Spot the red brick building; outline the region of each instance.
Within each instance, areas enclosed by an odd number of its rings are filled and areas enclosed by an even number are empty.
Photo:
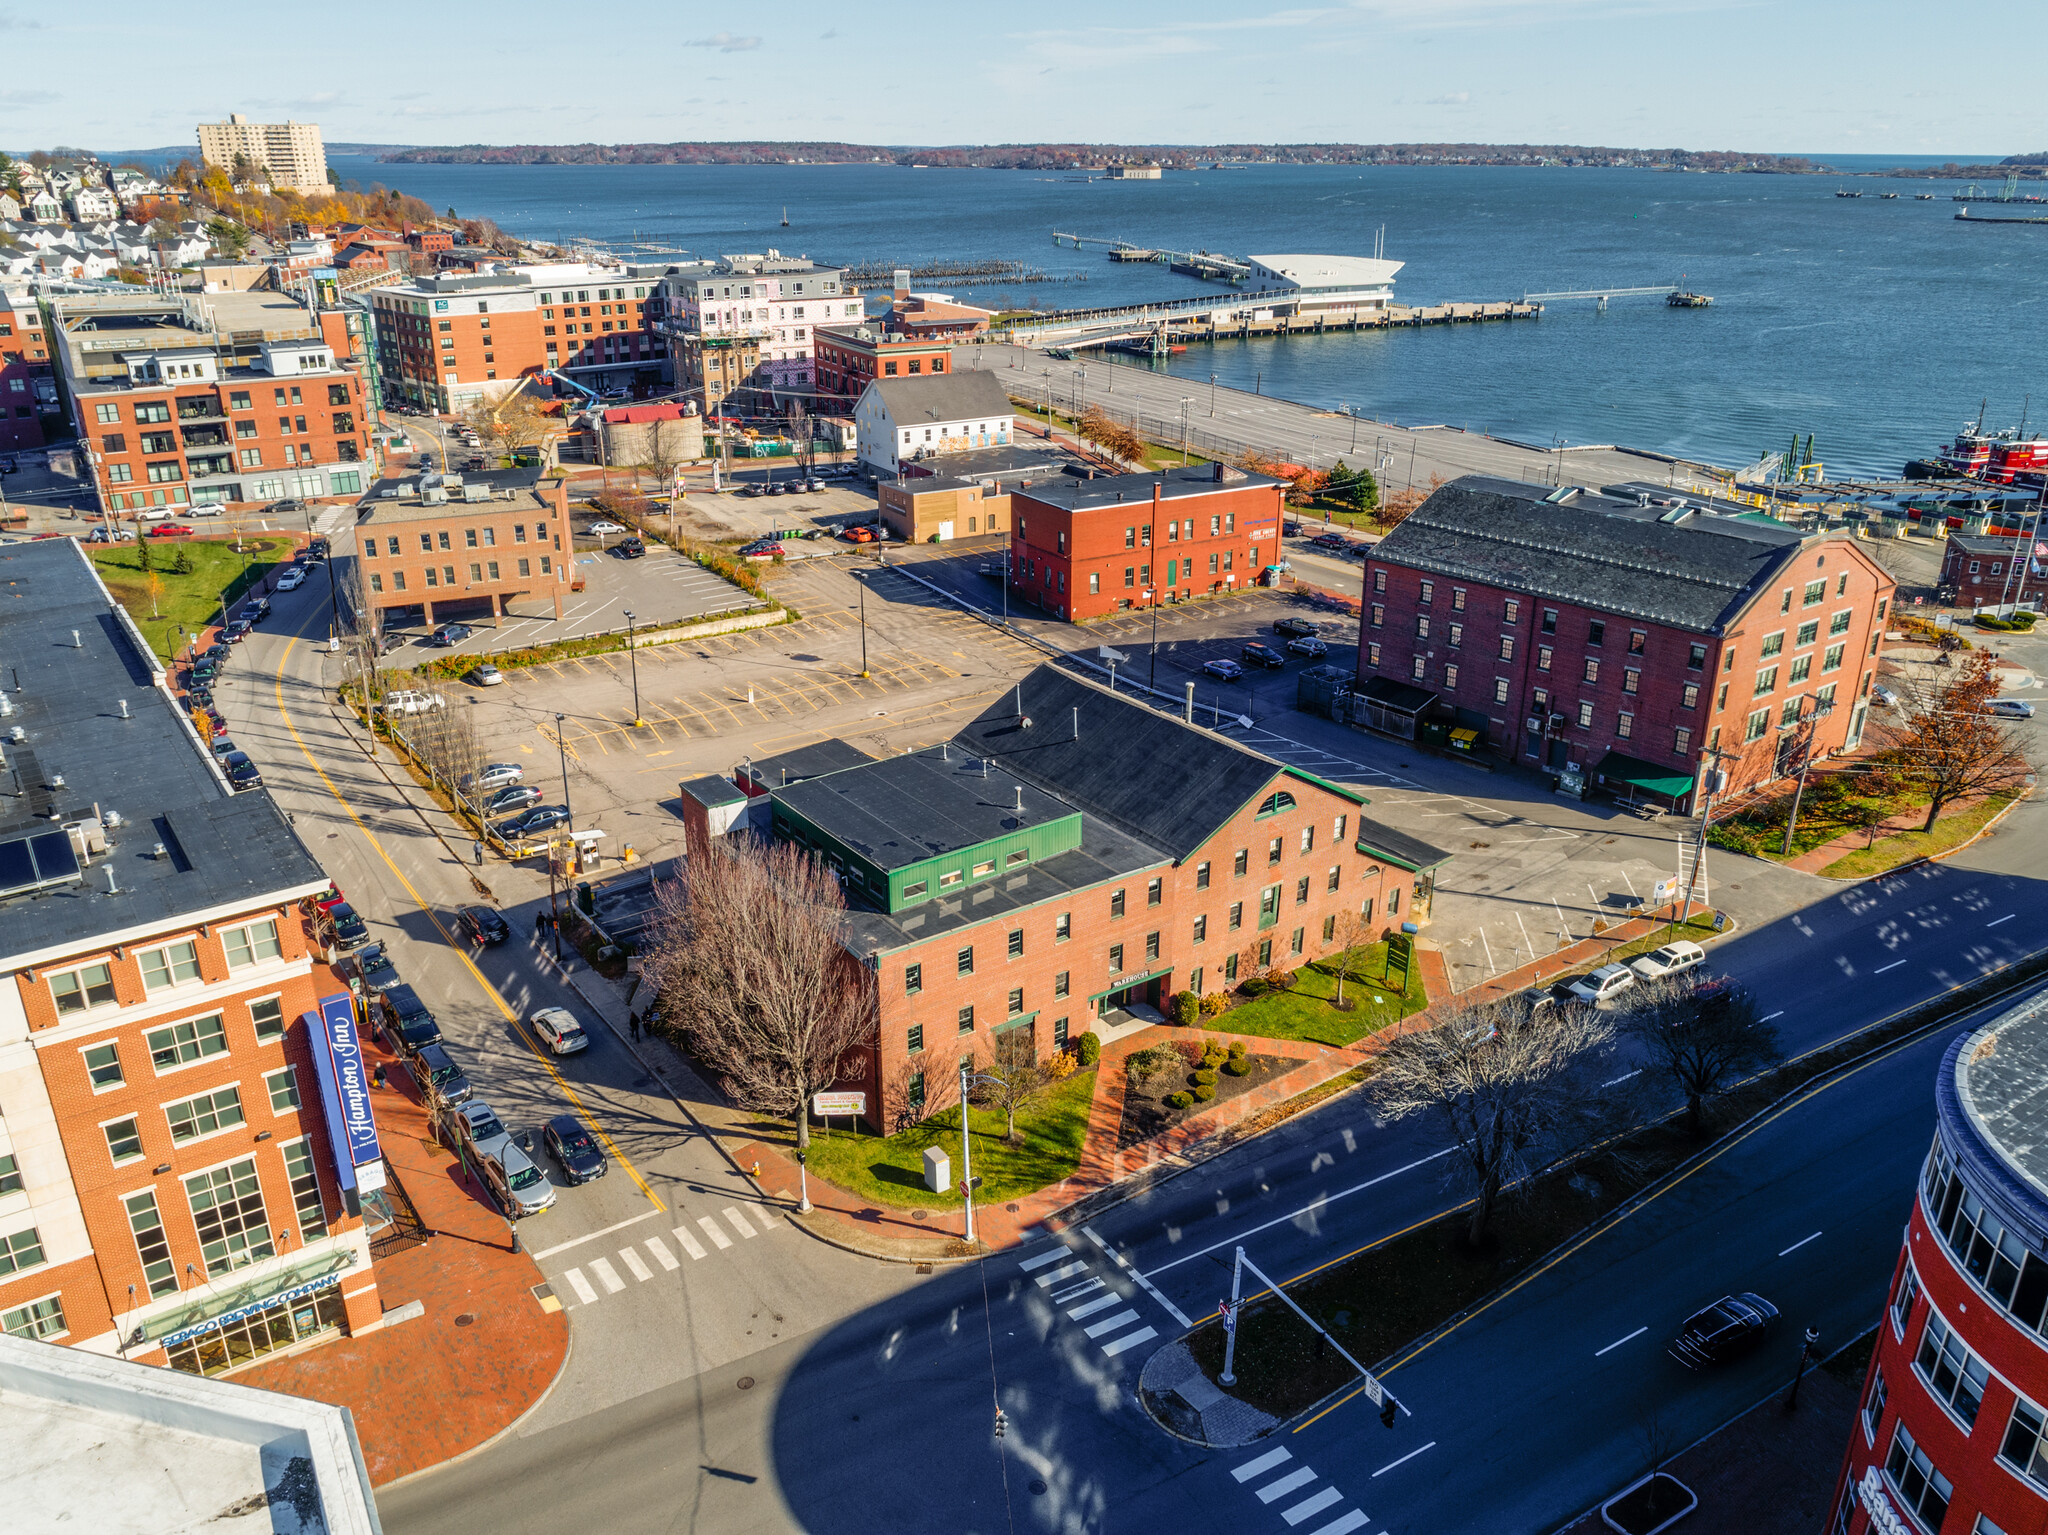
[[[88,453],[103,510],[118,515],[174,514],[192,507],[359,495],[375,477],[370,451],[370,412],[360,371],[339,357],[323,333],[321,319],[289,294],[249,292],[208,295],[202,303],[144,293],[56,299],[53,323],[77,432]]]
[[[1734,791],[1784,776],[1805,755],[1826,756],[1859,745],[1893,580],[1849,536],[1811,535],[1761,516],[1726,516],[1697,508],[1472,476],[1443,487],[1375,546],[1367,562],[1358,669],[1360,692],[1391,726],[1434,714],[1478,733],[1486,747],[1527,767],[1577,768],[1612,787],[1690,804],[1698,764],[1718,761]]]
[[[49,346],[37,300],[28,290],[0,287],[0,452],[37,448],[45,441],[40,413],[56,406]]]
[[[1936,1078],[1937,1131],[1916,1190],[1837,1487],[1827,1535],[2002,1535],[2048,1528],[2048,1195],[2048,1160],[2033,1129],[2041,1080],[2048,1071],[2048,997],[2038,993],[1986,1025],[1950,1043]]]
[[[15,556],[18,584],[35,595],[0,622],[22,674],[14,709],[34,743],[42,801],[0,811],[0,1327],[20,1335],[212,1375],[275,1351],[382,1325],[362,1199],[384,1185],[348,989],[312,944],[298,904],[327,878],[265,790],[231,793],[124,611],[114,606],[73,541],[24,545]],[[61,630],[82,635],[78,648],[27,644],[29,635]]]
[[[2030,561],[2024,556],[2031,540],[2023,537],[1972,535],[1952,531],[1948,534],[1939,584],[1953,591],[1953,604],[1974,609],[2014,603],[2038,611],[2048,599],[2048,577],[2042,570],[2048,559],[2038,547]]]
[[[1365,798],[1046,665],[940,748],[845,767],[806,748],[785,784],[776,761],[753,764],[748,790],[767,789],[775,834],[799,840],[843,875],[851,904],[849,946],[876,978],[880,1017],[879,1047],[847,1085],[863,1087],[890,1118],[968,1052],[986,1056],[1012,1034],[1041,1055],[1082,1034],[1136,1024],[1130,1005],[1161,1006],[1173,993],[1226,991],[1255,969],[1292,969],[1360,939],[1354,918],[1375,938],[1405,922],[1426,921],[1435,872],[1448,855],[1368,819]]]
[[[1149,473],[1094,478],[1054,477],[1021,487],[1012,493],[1012,588],[1018,595],[1069,621],[1083,621],[1153,601],[1174,602],[1256,584],[1263,567],[1279,558],[1283,484],[1218,463]]]
[[[846,409],[859,399],[869,383],[876,379],[942,374],[951,370],[950,345],[945,340],[908,337],[878,321],[871,324],[817,327],[813,334],[816,388],[820,410]]]

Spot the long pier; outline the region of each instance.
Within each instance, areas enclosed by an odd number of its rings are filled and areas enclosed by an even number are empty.
[[[1260,314],[1262,298],[1274,305],[1299,301],[1296,293],[1282,292],[1267,294],[1235,294],[1227,301],[1210,298],[1096,310],[1066,311],[1009,325],[998,339],[1043,349],[1083,350],[1144,339],[1155,352],[1159,347],[1249,338],[1532,319],[1541,316],[1543,304],[1529,301],[1458,302],[1424,306],[1393,305],[1298,315]]]

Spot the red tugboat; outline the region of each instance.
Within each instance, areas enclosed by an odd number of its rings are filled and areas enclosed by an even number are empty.
[[[2026,436],[2024,417],[2020,428],[1984,432],[1982,407],[1975,423],[1966,423],[1934,457],[1913,460],[1903,467],[1906,479],[1966,478],[1988,483],[2012,485],[2040,485],[2048,475],[2048,438]]]

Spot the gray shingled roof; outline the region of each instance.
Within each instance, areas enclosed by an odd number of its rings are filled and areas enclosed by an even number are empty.
[[[993,374],[986,370],[970,370],[963,372],[911,378],[877,379],[869,387],[878,390],[892,417],[900,424],[926,420],[945,422],[977,420],[1010,415],[1013,409],[1006,392]]]
[[[1799,550],[1803,536],[1793,527],[1653,505],[1646,507],[1584,491],[1561,503],[1549,502],[1553,487],[1468,475],[1440,488],[1374,548],[1371,559],[1456,580],[1464,579],[1703,633],[1720,631]]]

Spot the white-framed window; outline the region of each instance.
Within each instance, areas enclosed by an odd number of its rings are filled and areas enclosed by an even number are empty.
[[[269,1043],[282,1039],[285,1029],[281,997],[272,996],[263,998],[251,999],[248,1004],[258,1044]]]
[[[245,1120],[237,1086],[231,1085],[164,1106],[174,1143],[181,1144],[242,1125]]]
[[[1953,1491],[1952,1483],[1935,1468],[1925,1451],[1919,1447],[1904,1424],[1896,1426],[1892,1446],[1885,1465],[1885,1476],[1899,1500],[1923,1521],[1929,1529],[1940,1530]]]
[[[300,1104],[293,1068],[288,1065],[279,1070],[265,1075],[264,1079],[273,1115],[298,1111]]]
[[[59,1295],[52,1294],[0,1313],[0,1330],[12,1335],[40,1341],[52,1340],[65,1334],[68,1330]]]
[[[179,1290],[176,1265],[171,1252],[154,1192],[145,1191],[126,1197],[124,1203],[142,1268],[149,1298],[155,1299]]]
[[[1914,1303],[1919,1293],[1917,1273],[1909,1261],[1905,1266],[1890,1302],[1889,1309],[1893,1330],[1896,1338],[1903,1342]]]
[[[1913,1367],[1932,1396],[1949,1408],[1968,1430],[1975,1423],[1990,1374],[1987,1366],[1955,1335],[1938,1313],[1930,1309]]]
[[[326,1236],[328,1224],[314,1160],[308,1144],[302,1140],[285,1144],[282,1149],[302,1243],[313,1241]]]
[[[103,961],[69,971],[50,975],[48,979],[57,1011],[62,1016],[115,1004],[117,999],[109,965]]]
[[[47,1261],[37,1228],[30,1227],[0,1237],[0,1278],[38,1266]]]
[[[1887,1388],[1882,1369],[1873,1370],[1872,1381],[1861,1410],[1861,1420],[1867,1444],[1875,1445],[1887,1396]]]
[[[276,920],[266,919],[222,931],[222,941],[230,971],[278,958],[281,953]]]
[[[145,1035],[154,1068],[161,1075],[227,1051],[222,1014],[216,1013],[151,1030]]]
[[[127,1116],[122,1118],[106,1122],[101,1125],[112,1162],[118,1165],[140,1158],[144,1152],[137,1117]]]
[[[229,1271],[274,1255],[275,1250],[253,1158],[185,1178],[184,1184],[208,1273]]]
[[[159,949],[144,951],[139,955],[142,976],[146,990],[154,991],[201,979],[195,941],[185,940]]]
[[[125,1078],[120,1065],[117,1043],[109,1042],[84,1047],[81,1052],[93,1090],[97,1092],[110,1090],[124,1085]]]

